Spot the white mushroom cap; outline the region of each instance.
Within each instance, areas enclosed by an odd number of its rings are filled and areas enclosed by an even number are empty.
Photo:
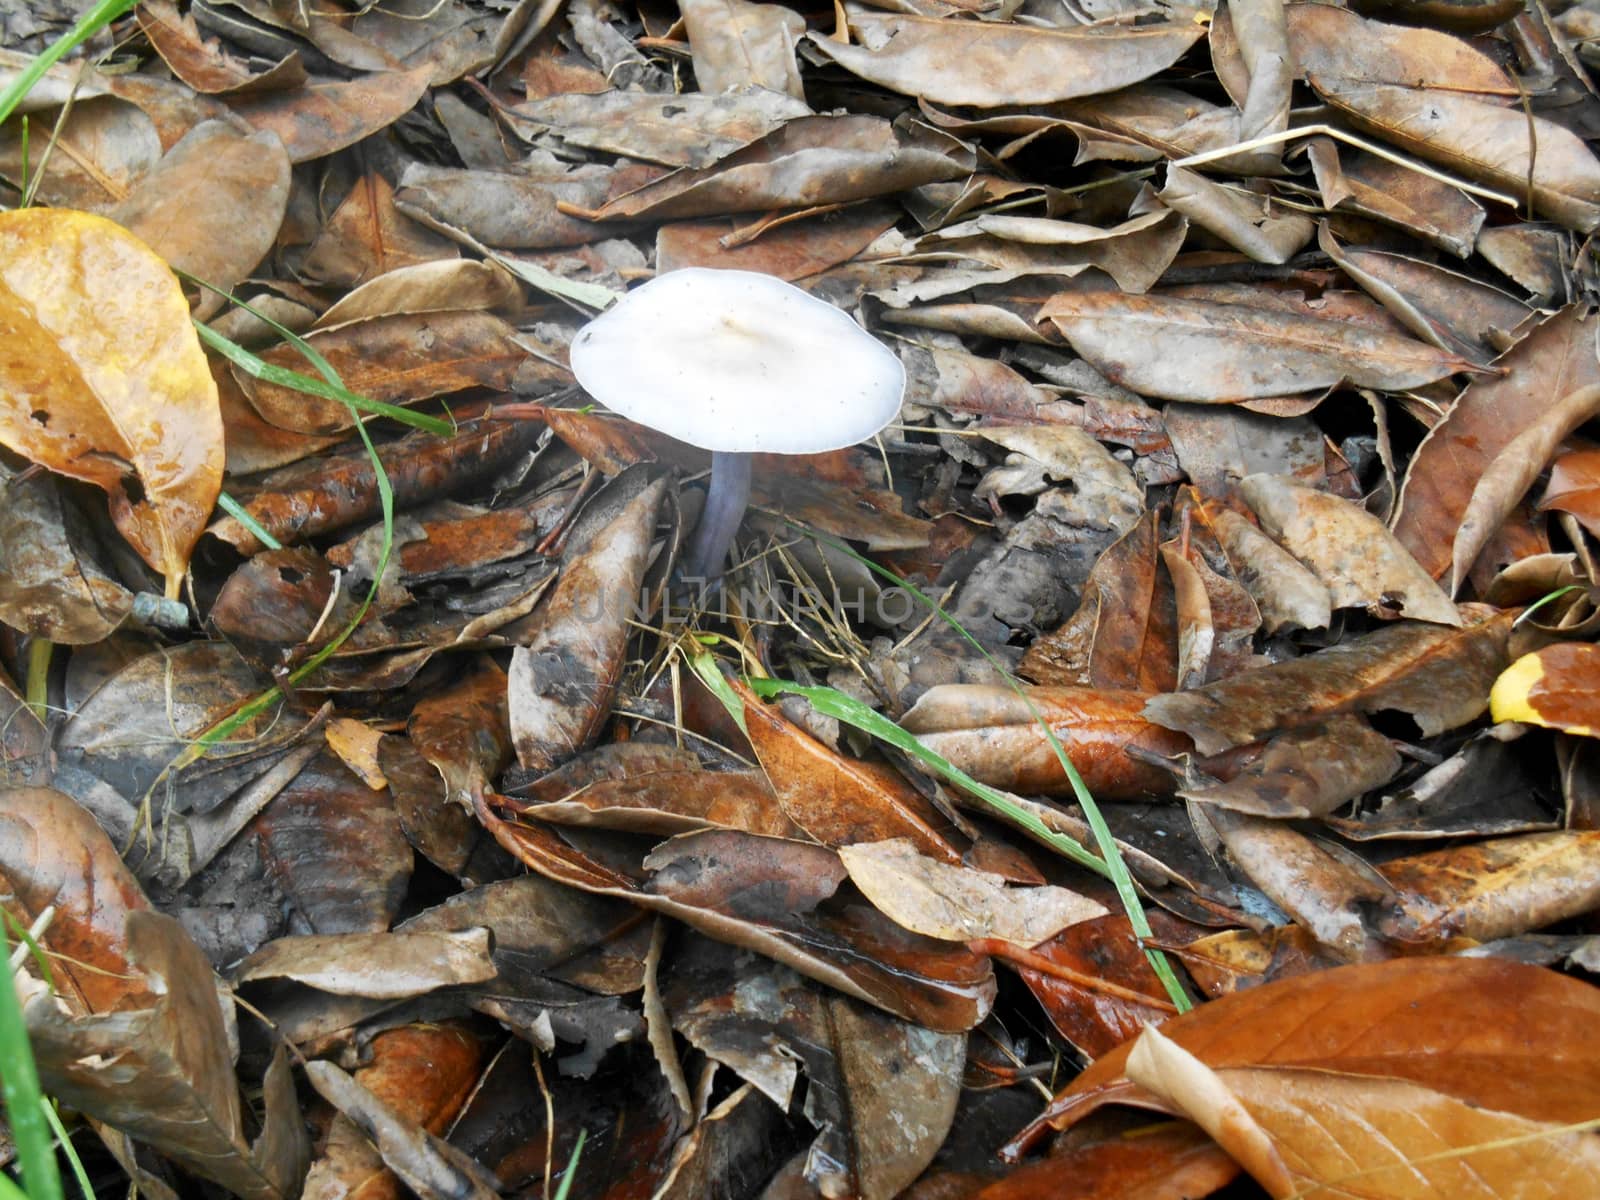
[[[618,413],[696,447],[723,452],[817,453],[849,446],[874,435],[897,416],[906,378],[899,359],[840,309],[772,276],[746,271],[692,268],[665,273],[637,288],[578,332],[569,357],[576,377],[590,395]]]

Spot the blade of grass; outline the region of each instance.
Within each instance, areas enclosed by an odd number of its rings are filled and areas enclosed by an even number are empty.
[[[354,427],[373,465],[382,518],[383,538],[371,585],[353,617],[335,637],[288,676],[291,685],[305,679],[329,659],[360,626],[375,599],[393,549],[394,519],[394,496],[391,482],[364,423],[357,420]],[[161,771],[145,795],[146,801],[171,774],[197,761],[213,746],[266,711],[283,698],[282,688],[275,686],[255,696],[196,737]],[[271,326],[322,374],[330,391],[314,393],[346,403],[354,413],[359,398],[344,388],[338,373],[314,347],[275,320],[203,280],[179,272],[184,278],[225,296]],[[432,422],[444,436],[455,432],[454,425],[401,409],[393,409],[398,418],[419,428],[428,428],[423,422]],[[260,363],[254,355],[197,323],[203,341],[209,338]],[[312,384],[320,382],[291,371],[284,373]],[[299,387],[292,381],[285,386]]]
[[[225,491],[218,495],[217,506],[238,522],[259,542],[269,550],[279,550],[283,548],[281,543],[268,531],[235,499]]]
[[[397,406],[363,397],[335,382],[337,373],[327,382],[267,362],[202,323],[196,322],[195,326],[202,342],[255,378],[305,393],[344,403],[356,412],[386,417],[440,436],[447,436],[456,431],[449,422]],[[298,348],[309,349],[301,339],[293,338]]]
[[[1133,881],[1104,817],[1057,735],[1013,675],[949,612],[909,581],[856,552],[851,546],[818,531],[788,520],[790,527],[852,558],[870,570],[908,592],[952,628],[982,656],[1026,706],[1047,739],[1070,784],[1094,836],[1108,875],[1116,890],[1136,936],[1140,939],[1145,955],[1180,1013],[1193,1007],[1164,952],[1142,945],[1154,935]]]
[[[572,1154],[564,1171],[561,1182],[554,1196],[554,1200],[566,1200],[572,1188],[577,1166],[586,1141],[587,1129],[580,1129]]]
[[[53,1100],[47,1097],[42,1102],[43,1112],[54,1133],[57,1144],[66,1158],[84,1200],[94,1200],[95,1192],[81,1159],[63,1123]]]
[[[0,93],[0,122],[6,120],[39,79],[65,54],[84,42],[107,25],[133,8],[137,0],[101,0],[83,15],[68,33],[53,43],[34,59],[13,82]]]
[[[8,934],[2,942],[6,950],[4,979],[0,979],[0,1091],[4,1097],[7,1115],[21,1165],[27,1200],[64,1200],[61,1178],[55,1157],[50,1129],[43,1112],[45,1104],[10,966],[10,938]]]

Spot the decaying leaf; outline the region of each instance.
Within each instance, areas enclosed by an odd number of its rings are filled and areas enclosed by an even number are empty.
[[[262,1131],[252,1144],[246,1140],[244,1114],[228,1051],[228,1038],[210,966],[177,921],[161,913],[131,912],[126,924],[129,954],[151,981],[153,1000],[131,1010],[74,1018],[62,1015],[47,992],[29,1001],[25,1013],[44,1087],[63,1102],[139,1139],[245,1200],[287,1200],[297,1194],[308,1163],[309,1143],[297,1104],[287,1054],[280,1046],[266,1074]]]
[[[1073,29],[1045,28],[1002,22],[963,22],[872,11],[853,5],[848,8],[850,29],[858,45],[814,36],[811,44],[828,57],[864,79],[937,103],[988,107],[1045,103],[1116,90],[1153,75],[1179,58],[1204,32],[1200,25],[1176,21],[1155,25]]]
[[[514,653],[509,673],[510,723],[517,756],[524,766],[547,769],[587,747],[608,714],[618,679],[620,661],[630,630],[628,623],[638,603],[658,506],[665,486],[659,480],[638,493],[576,561],[565,564],[552,594],[539,611],[537,626]]]
[[[1266,734],[1346,712],[1371,713],[1392,710],[1408,713],[1428,736],[1470,722],[1488,708],[1490,688],[1503,667],[1512,616],[1502,613],[1465,628],[1402,622],[1327,648],[1316,654],[1251,671],[1187,692],[1153,697],[1142,713],[1154,723],[1189,734],[1204,755],[1258,740]]]

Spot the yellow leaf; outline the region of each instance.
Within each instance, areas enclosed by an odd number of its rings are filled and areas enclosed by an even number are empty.
[[[50,470],[95,484],[107,492],[113,522],[142,558],[165,577],[172,596],[221,489],[223,432],[216,391],[178,283],[165,262],[125,229],[99,216],[68,210],[22,209],[0,215],[0,443]]]
[[[1583,736],[1600,736],[1600,646],[1588,643],[1558,643],[1519,658],[1499,676],[1490,692],[1490,711],[1495,722],[1516,721],[1548,727]]]

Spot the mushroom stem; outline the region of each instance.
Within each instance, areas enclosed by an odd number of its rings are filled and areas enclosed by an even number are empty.
[[[728,551],[745,512],[750,490],[752,457],[747,453],[715,451],[713,455],[709,492],[684,565],[685,576],[699,578],[720,577]]]

